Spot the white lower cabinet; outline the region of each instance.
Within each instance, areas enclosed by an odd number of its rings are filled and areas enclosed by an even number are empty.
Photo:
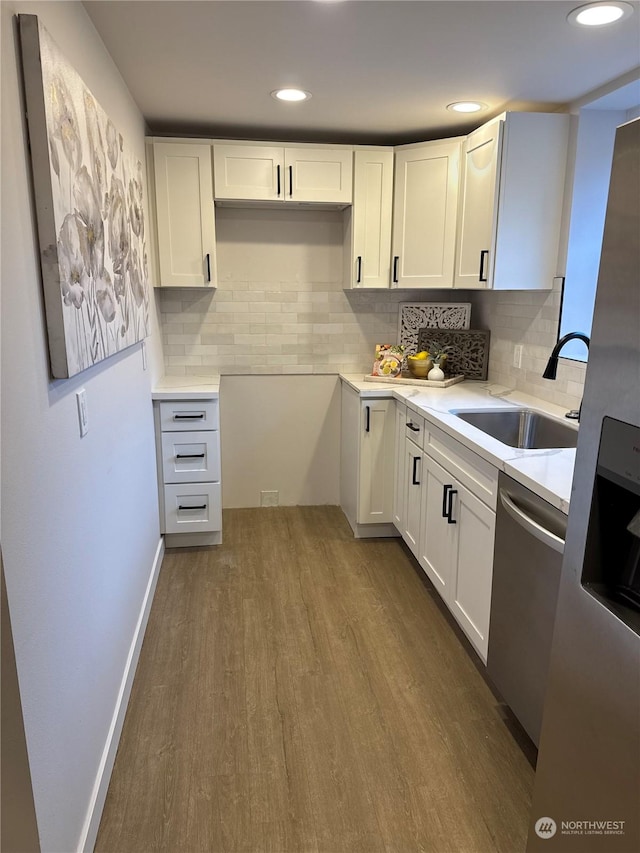
[[[180,397],[174,400],[164,400],[155,404],[154,415],[155,419],[161,532],[165,534],[167,547],[221,544],[222,527],[221,466],[218,400],[185,400]]]
[[[341,440],[341,506],[356,536],[360,538],[397,535],[393,521],[395,480],[395,402],[391,397],[381,398],[360,398],[360,394],[343,381],[342,387]]]
[[[495,531],[495,512],[490,509],[463,486],[453,481],[457,491],[453,499],[452,512],[456,530],[449,596],[447,602],[459,624],[486,664],[487,659]]]
[[[460,626],[484,662],[487,657],[495,525],[495,489],[497,482],[497,470],[474,453],[436,428],[432,432],[422,418],[408,411],[396,412],[396,430],[403,429],[396,442],[396,494],[402,489],[402,497],[396,496],[394,507],[394,522],[421,567],[451,611]]]
[[[423,451],[411,440],[405,437],[404,442],[405,451],[404,456],[404,465],[405,495],[406,493],[404,521],[401,535],[416,557],[419,550],[421,519],[421,509],[423,490],[422,470],[423,464]]]
[[[396,400],[395,407],[395,460],[394,483],[393,514],[393,522],[400,534],[402,534],[404,522],[406,497],[405,492],[405,467],[404,463],[405,449],[405,427],[407,415],[406,406]]]
[[[485,505],[447,471],[425,453],[423,467],[423,489],[418,562],[450,609],[461,627],[486,664],[487,655],[495,526],[495,512]]]
[[[448,473],[425,454],[423,478],[423,497],[420,524],[419,552],[418,559],[420,565],[443,598],[447,600],[451,588],[453,563],[455,558],[455,544],[457,525],[449,521],[446,514],[449,505],[450,493],[453,488],[452,479]]]

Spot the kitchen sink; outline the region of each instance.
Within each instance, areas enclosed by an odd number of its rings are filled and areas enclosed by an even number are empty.
[[[525,449],[573,448],[577,445],[578,431],[574,427],[536,411],[525,409],[486,409],[482,410],[459,410],[451,412],[466,422],[508,446]]]

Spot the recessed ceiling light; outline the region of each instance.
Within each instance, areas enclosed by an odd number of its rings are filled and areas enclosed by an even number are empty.
[[[295,102],[307,100],[312,97],[310,92],[295,88],[285,88],[283,89],[275,90],[271,92],[271,96],[276,99],[289,102]]]
[[[472,113],[481,111],[487,108],[487,105],[481,102],[473,101],[462,101],[460,102],[455,102],[447,105],[447,110],[464,113]]]
[[[591,3],[578,7],[570,12],[567,18],[570,23],[577,26],[601,26],[613,23],[629,16],[634,12],[633,7],[628,3],[617,0],[607,0],[607,2],[599,2]]]

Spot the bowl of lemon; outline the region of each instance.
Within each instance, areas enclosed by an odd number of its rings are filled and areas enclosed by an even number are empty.
[[[409,371],[414,378],[422,378],[426,379],[429,372],[433,366],[433,361],[430,355],[427,351],[422,351],[412,355],[407,356],[407,363]]]

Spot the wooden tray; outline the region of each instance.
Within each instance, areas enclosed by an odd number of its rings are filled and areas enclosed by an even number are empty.
[[[414,377],[407,373],[403,373],[401,377],[384,377],[369,375],[364,375],[364,381],[382,383],[394,385],[399,385],[403,384],[407,385],[422,386],[445,388],[463,381],[465,377],[461,374],[452,377],[448,377],[441,381],[431,381],[427,379],[422,379]]]

